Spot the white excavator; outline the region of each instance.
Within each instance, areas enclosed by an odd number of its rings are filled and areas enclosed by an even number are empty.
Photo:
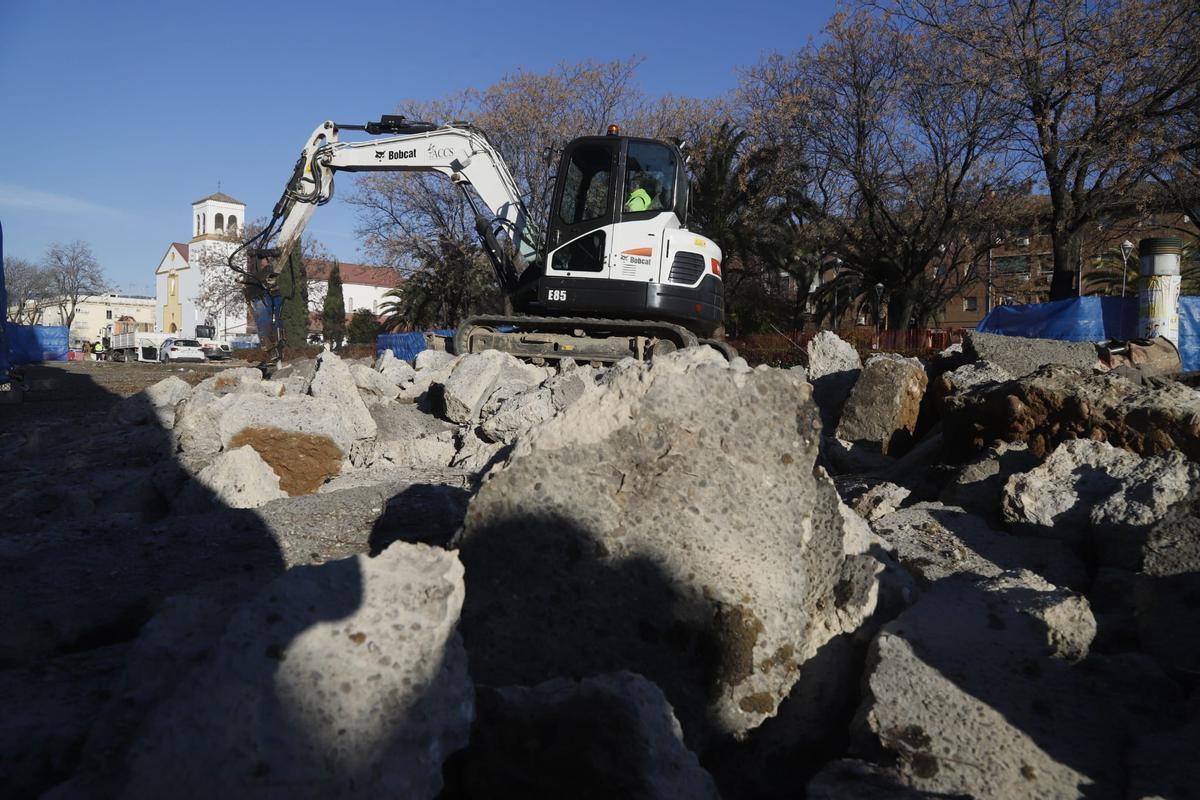
[[[468,318],[456,331],[451,346],[459,354],[495,349],[532,361],[576,360],[609,363],[631,356],[640,360],[686,347],[706,344],[734,358],[735,350],[721,340],[723,308],[720,247],[707,238],[687,230],[688,184],[682,151],[673,143],[620,135],[617,126],[609,126],[607,135],[576,138],[563,149],[549,218],[543,231],[531,220],[511,171],[483,132],[465,123],[441,125],[388,115],[362,126],[322,122],[309,138],[266,228],[242,246],[249,256],[246,276],[268,292],[277,295],[277,281],[315,208],[331,200],[336,172],[424,172],[442,174],[461,187],[475,217],[475,226],[505,299],[505,313]],[[339,142],[339,131],[362,131],[382,138]],[[234,270],[238,252],[228,260]]]

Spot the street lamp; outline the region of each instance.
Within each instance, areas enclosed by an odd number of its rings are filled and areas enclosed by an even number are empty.
[[[881,330],[881,305],[882,295],[884,291],[884,286],[881,282],[874,285],[877,303],[876,304],[876,325],[877,331]]]
[[[839,328],[838,321],[838,286],[837,282],[842,264],[840,257],[834,257],[833,262],[833,276],[834,288],[833,292],[834,302],[831,316],[831,320],[833,324],[833,328],[836,332]]]
[[[1125,298],[1126,290],[1126,286],[1128,270],[1128,260],[1129,256],[1132,252],[1134,245],[1131,241],[1125,240],[1120,246],[1123,262],[1122,285],[1122,292],[1121,296]]]

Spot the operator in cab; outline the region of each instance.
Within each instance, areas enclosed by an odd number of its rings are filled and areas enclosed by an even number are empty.
[[[633,189],[625,203],[624,210],[631,212],[638,212],[648,210],[651,205],[651,198],[646,189],[649,181],[643,174],[637,174],[632,181]]]

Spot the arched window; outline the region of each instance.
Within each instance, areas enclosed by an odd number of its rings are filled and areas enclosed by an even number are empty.
[[[220,213],[216,213],[214,220],[214,230],[224,232],[224,216]]]
[[[237,217],[234,215],[230,215],[227,220],[226,227],[227,232],[233,234],[237,234]]]
[[[201,234],[201,220],[200,215],[196,215],[196,220],[195,235],[198,236]]]
[[[202,214],[200,218],[201,218],[201,234],[206,233],[206,215]]]

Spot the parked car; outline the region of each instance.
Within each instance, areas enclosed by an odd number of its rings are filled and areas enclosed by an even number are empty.
[[[205,362],[207,358],[199,342],[193,339],[166,339],[159,350],[159,361],[166,363],[188,361]]]
[[[211,360],[225,360],[231,358],[231,348],[229,344],[223,342],[209,341],[201,341],[200,344],[207,358]]]

